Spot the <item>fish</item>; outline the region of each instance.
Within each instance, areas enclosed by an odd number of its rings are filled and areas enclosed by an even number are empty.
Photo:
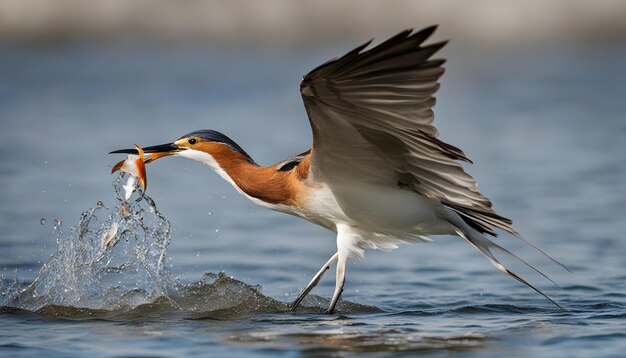
[[[129,179],[123,187],[125,191],[125,199],[128,200],[134,190],[136,178],[138,178],[145,193],[147,186],[146,168],[145,167],[146,159],[142,148],[135,144],[135,147],[139,154],[129,154],[127,158],[117,163],[112,167],[111,174],[112,174],[119,170],[130,174]]]

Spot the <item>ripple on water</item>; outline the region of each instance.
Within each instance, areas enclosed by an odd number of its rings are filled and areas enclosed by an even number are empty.
[[[273,331],[257,331],[229,337],[230,342],[265,347],[271,347],[295,345],[303,347],[303,352],[318,354],[329,354],[347,351],[358,353],[387,352],[416,352],[434,350],[442,350],[463,351],[481,347],[487,344],[487,337],[478,333],[468,333],[461,335],[438,336],[402,330],[382,330],[362,331],[342,328],[338,329],[334,328],[305,333],[281,333]]]
[[[44,317],[61,319],[78,320],[104,319],[114,321],[143,321],[151,319],[163,319],[174,316],[182,318],[199,320],[206,319],[217,319],[222,320],[239,319],[257,314],[285,313],[290,312],[289,303],[282,302],[264,295],[260,292],[259,287],[250,285],[220,273],[219,275],[207,274],[204,279],[192,284],[180,285],[168,296],[160,296],[153,301],[135,306],[122,306],[118,305],[114,308],[91,308],[53,304],[45,305],[34,311],[8,306],[0,306],[0,313],[21,314],[34,312]],[[298,308],[297,313],[323,314],[330,300],[312,295],[303,301],[302,306]],[[375,313],[383,311],[375,307],[358,304],[347,301],[340,301],[337,307],[337,314],[362,313]],[[208,283],[206,278],[214,280]]]

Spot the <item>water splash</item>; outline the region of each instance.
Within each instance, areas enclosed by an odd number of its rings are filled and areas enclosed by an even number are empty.
[[[182,284],[173,279],[166,265],[167,250],[171,237],[171,224],[157,209],[155,202],[143,192],[141,186],[137,182],[129,200],[125,199],[126,174],[122,173],[112,182],[116,198],[115,204],[110,209],[100,201],[82,213],[77,224],[66,233],[60,219],[54,219],[54,231],[57,236],[58,249],[49,262],[42,267],[33,282],[24,288],[17,279],[0,281],[0,310],[20,310],[35,311],[42,315],[59,318],[80,319],[140,320],[150,317],[182,314],[192,319],[226,319],[262,313],[276,313],[289,311],[289,304],[264,295],[260,291],[260,287],[247,284],[221,273],[217,274],[207,273],[196,283]],[[299,312],[322,313],[329,304],[328,300],[311,294],[298,309]],[[336,309],[340,312],[379,312],[378,308],[341,301]]]
[[[171,232],[170,222],[157,210],[154,201],[137,187],[135,197],[130,200],[123,200],[122,187],[126,174],[121,174],[113,182],[116,199],[115,205],[110,209],[99,201],[95,206],[84,211],[81,216],[77,225],[71,229],[69,233],[64,232],[61,220],[55,218],[54,227],[57,236],[58,249],[50,261],[43,266],[34,281],[20,292],[9,299],[3,304],[32,311],[50,305],[73,306],[94,309],[117,309],[124,306],[132,307],[154,301],[158,297],[170,295],[177,287],[165,268],[165,259]]]

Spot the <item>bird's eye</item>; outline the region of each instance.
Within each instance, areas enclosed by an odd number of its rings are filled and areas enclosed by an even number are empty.
[[[196,144],[197,140],[194,138],[189,138],[188,141],[188,143],[192,145]]]

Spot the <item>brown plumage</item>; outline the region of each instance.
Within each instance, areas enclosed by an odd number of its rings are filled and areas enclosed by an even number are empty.
[[[293,206],[301,206],[302,199],[308,192],[307,187],[301,182],[307,178],[310,160],[308,156],[290,171],[276,171],[278,163],[270,166],[260,166],[251,162],[241,153],[232,149],[229,145],[213,142],[202,141],[196,144],[194,148],[210,154],[217,161],[219,165],[232,179],[242,191],[251,197],[273,204],[279,204]]]

